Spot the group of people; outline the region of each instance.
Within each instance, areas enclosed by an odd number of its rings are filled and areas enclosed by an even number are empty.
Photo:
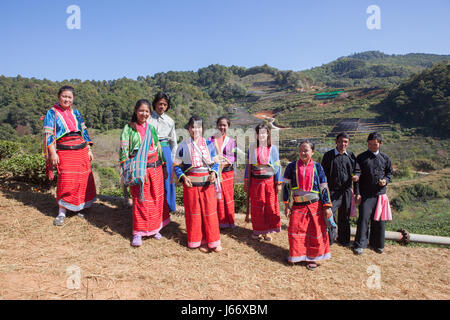
[[[356,156],[348,150],[350,138],[345,132],[336,137],[336,148],[324,154],[321,164],[312,160],[315,144],[307,139],[299,143],[299,160],[289,163],[282,174],[278,148],[271,142],[271,129],[264,123],[255,127],[255,142],[250,144],[246,158],[244,188],[249,201],[252,229],[252,238],[258,241],[272,241],[271,234],[281,232],[281,217],[278,196],[282,191],[285,215],[289,218],[288,234],[289,242],[288,264],[304,261],[308,269],[317,269],[317,262],[330,258],[330,245],[336,240],[343,246],[350,247],[350,217],[355,205],[359,205],[359,214],[353,252],[360,255],[369,244],[377,253],[383,253],[385,221],[391,219],[389,203],[386,194],[386,185],[393,179],[390,158],[379,150],[382,143],[381,134],[374,132],[368,136],[368,150]],[[201,117],[193,115],[186,125],[190,136],[178,145],[174,122],[165,112],[171,108],[170,96],[159,91],[151,103],[144,99],[137,101],[130,122],[123,128],[120,139],[120,170],[125,192],[128,184],[132,200],[133,225],[131,246],[142,246],[142,237],[161,238],[160,230],[170,222],[170,213],[176,210],[174,179],[182,183],[188,248],[198,248],[203,252],[222,252],[220,229],[235,227],[234,184],[237,156],[237,143],[227,132],[231,121],[226,117],[217,118],[217,133],[206,140],[203,136],[203,122]],[[96,191],[90,163],[93,159],[92,143],[80,112],[72,108],[75,90],[68,85],[58,91],[58,102],[49,110],[44,120],[45,151],[49,178],[53,179],[53,169],[58,172],[56,197],[60,209],[53,224],[63,226],[67,210],[77,212],[80,217],[85,217],[84,209],[89,208],[96,199]]]

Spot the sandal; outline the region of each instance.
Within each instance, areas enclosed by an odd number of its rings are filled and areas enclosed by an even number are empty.
[[[209,249],[208,248],[204,246],[200,246],[199,249],[200,251],[204,253],[208,253],[209,251]]]
[[[263,237],[260,235],[259,235],[252,234],[251,238],[255,240],[259,240]]]
[[[314,270],[319,266],[314,262],[308,262],[306,267],[308,267],[306,268],[310,270]]]
[[[214,248],[213,249],[214,252],[219,252],[223,250],[223,249],[220,245]]]
[[[65,216],[58,216],[54,219],[53,224],[56,226],[61,226],[63,225],[65,220]]]
[[[269,242],[272,241],[273,238],[272,237],[268,235],[265,235],[263,236],[264,240]]]

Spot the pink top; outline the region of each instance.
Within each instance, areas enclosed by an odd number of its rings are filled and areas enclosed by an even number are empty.
[[[77,127],[77,123],[74,115],[71,109],[72,108],[64,108],[58,104],[54,106],[55,109],[63,119],[67,126],[69,132],[75,132],[79,131]]]
[[[146,130],[147,122],[143,122],[145,123],[142,125],[137,122],[136,121],[136,125],[139,135],[140,133],[141,141],[143,141],[145,136]]]
[[[257,160],[258,164],[265,165],[266,165],[269,163],[270,149],[269,147],[258,147],[256,150]]]

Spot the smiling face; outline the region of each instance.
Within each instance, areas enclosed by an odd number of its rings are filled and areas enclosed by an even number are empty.
[[[190,135],[193,140],[196,140],[202,136],[202,121],[194,121],[194,122],[193,126],[189,126],[188,130],[189,130]]]
[[[229,128],[228,123],[226,119],[221,119],[217,125],[217,128],[222,135],[222,136],[226,135],[228,128]]]
[[[339,138],[336,142],[337,149],[339,153],[344,153],[349,145],[349,139],[344,137],[339,137]]]
[[[168,107],[168,103],[166,99],[162,98],[164,99],[161,99],[157,102],[155,103],[154,110],[160,115],[161,115],[166,111]]]
[[[137,119],[137,122],[142,125],[143,124],[146,122],[150,114],[150,107],[146,104],[141,104],[135,111]]]
[[[64,90],[66,91],[62,91],[58,98],[59,100],[59,105],[65,109],[69,108],[72,106],[74,97],[72,91],[68,90]]]
[[[310,143],[302,143],[299,148],[299,157],[301,161],[306,164],[311,160],[314,153],[314,151],[309,144]]]
[[[268,137],[269,135],[267,129],[263,128],[261,128],[257,134],[257,138],[259,142],[259,146],[267,146],[268,144]]]

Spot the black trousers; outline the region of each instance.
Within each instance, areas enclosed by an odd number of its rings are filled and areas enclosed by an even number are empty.
[[[377,203],[378,196],[373,197],[363,197],[360,204],[359,209],[359,215],[357,223],[357,229],[354,244],[354,248],[366,248],[368,244],[372,247],[376,249],[383,249],[385,244],[385,221],[375,221],[373,220]]]
[[[332,209],[334,221],[337,223],[338,228],[338,232],[337,241],[342,244],[350,244],[350,220],[351,202],[352,188],[347,189],[339,190],[331,190],[330,195],[332,202]],[[332,239],[330,239],[330,244],[332,244]]]

